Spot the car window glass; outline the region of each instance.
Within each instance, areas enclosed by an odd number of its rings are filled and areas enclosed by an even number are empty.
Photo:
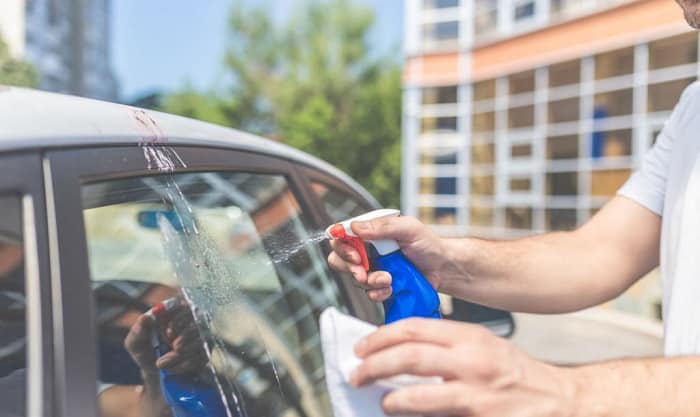
[[[27,384],[26,353],[27,340],[26,336],[24,250],[23,246],[21,220],[21,206],[19,196],[0,195],[0,381],[0,416],[26,416],[26,388]]]
[[[327,214],[332,221],[337,222],[358,216],[374,209],[367,203],[356,198],[348,193],[320,182],[313,182],[312,185],[313,190],[320,200]]]
[[[260,416],[331,416],[325,384],[317,320],[322,310],[331,305],[345,309],[317,244],[322,234],[309,228],[309,222],[283,176],[248,173],[209,172],[133,178],[86,185],[83,190],[84,215],[91,272],[95,298],[99,356],[98,397],[103,416],[120,416],[128,410],[154,415],[181,412],[189,407],[209,407],[209,414]],[[155,305],[155,320],[143,314]]]
[[[334,187],[332,187],[320,182],[312,182],[312,187],[315,193],[320,200],[329,218],[334,222],[339,222],[372,211],[374,208],[365,202],[360,200],[346,192]],[[373,313],[368,319],[376,324],[380,324],[384,322],[384,311],[380,303],[374,303]],[[354,282],[354,278],[348,273],[339,273],[341,278],[350,282]]]

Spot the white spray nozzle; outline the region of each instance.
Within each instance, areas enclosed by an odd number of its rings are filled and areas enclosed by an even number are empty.
[[[393,209],[382,209],[369,212],[361,215],[329,226],[326,230],[328,237],[332,239],[346,239],[359,238],[351,229],[351,223],[359,221],[369,221],[381,218],[390,217],[396,217],[400,215],[400,211]],[[379,255],[385,255],[393,252],[399,249],[398,244],[392,240],[373,240],[367,242],[373,245]]]
[[[400,211],[393,209],[378,209],[344,221],[331,225],[326,229],[326,233],[330,238],[341,239],[348,236],[357,237],[357,235],[351,230],[351,223],[359,221],[369,221],[386,217],[395,217],[400,215]]]

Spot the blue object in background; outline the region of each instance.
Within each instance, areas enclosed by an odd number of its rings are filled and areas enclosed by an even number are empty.
[[[603,131],[594,130],[592,136],[592,143],[591,156],[593,159],[597,159],[603,157],[604,155],[606,139],[607,133]],[[593,118],[594,120],[594,129],[596,122],[608,118],[608,114],[607,110],[603,107],[599,107],[594,110]]]
[[[159,229],[159,218],[162,216],[167,219],[176,231],[182,231],[183,226],[176,212],[172,210],[143,210],[138,213],[138,222],[140,226],[149,229]]]
[[[390,273],[392,277],[392,296],[384,302],[386,324],[410,317],[441,318],[439,309],[440,301],[436,290],[410,261],[404,255],[401,251],[395,251],[389,254],[381,256],[377,253],[375,248],[369,243],[370,251],[369,257],[373,270],[381,270]]]

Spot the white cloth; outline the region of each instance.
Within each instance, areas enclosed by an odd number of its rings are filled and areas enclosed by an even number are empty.
[[[423,378],[405,375],[386,380],[361,388],[353,388],[349,383],[351,372],[362,362],[354,354],[354,345],[364,337],[376,330],[376,326],[339,312],[336,308],[329,307],[321,314],[320,321],[322,348],[324,357],[327,386],[334,411],[334,417],[378,417],[385,416],[381,408],[381,402],[384,395],[394,389],[404,386],[416,384],[441,383],[441,378]]]
[[[663,294],[663,313],[665,333],[665,351],[667,355],[689,355],[700,354],[700,138],[700,85],[696,81],[686,89],[652,148],[647,154],[641,167],[617,193],[636,201],[662,217],[662,230],[660,260]]]

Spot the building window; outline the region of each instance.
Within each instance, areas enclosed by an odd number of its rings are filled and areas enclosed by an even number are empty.
[[[577,172],[564,172],[562,173],[548,173],[546,179],[546,194],[549,196],[576,196],[578,193],[578,184],[577,182],[578,176]]]
[[[535,86],[535,71],[528,71],[522,73],[511,75],[509,78],[509,91],[511,95],[521,94],[534,92]]]
[[[455,225],[457,222],[457,210],[453,207],[419,207],[419,216],[422,221],[428,224],[439,225]]]
[[[577,224],[577,213],[575,209],[547,209],[545,212],[545,219],[548,231],[563,231],[575,229]]]
[[[475,113],[472,117],[472,128],[473,132],[477,133],[488,132],[493,132],[495,129],[495,112],[487,112],[483,113]]]
[[[420,154],[420,161],[421,165],[456,165],[458,161],[458,155],[456,150],[452,148],[444,148],[438,147],[436,148],[421,149]]]
[[[578,96],[573,98],[550,102],[548,106],[549,119],[549,123],[553,124],[558,123],[571,122],[578,121],[580,117],[579,108],[579,100]]]
[[[460,3],[460,0],[423,0],[423,7],[426,9],[435,9],[450,8],[459,7]]]
[[[490,100],[494,99],[495,95],[495,80],[494,79],[478,82],[473,85],[473,101],[477,102],[478,101]]]
[[[566,136],[560,136],[547,138],[547,160],[557,160],[574,159],[578,158],[578,135],[568,135]]]
[[[536,7],[535,0],[516,0],[514,3],[514,21],[517,22],[528,19],[534,17],[536,11]]]
[[[596,94],[594,99],[595,105],[594,113],[593,117],[595,121],[603,121],[608,118],[622,116],[631,115],[633,111],[633,89],[624,89],[600,94]]]
[[[475,33],[477,38],[489,35],[498,31],[498,0],[475,0]]]
[[[591,173],[591,195],[597,197],[610,197],[614,196],[619,188],[626,182],[632,171],[625,169],[621,170],[599,170]]]
[[[443,22],[427,24],[423,26],[423,39],[425,44],[429,46],[433,44],[456,41],[459,39],[459,21],[449,21],[447,22]]]
[[[595,79],[600,80],[613,77],[632,74],[634,70],[634,48],[632,47],[609,52],[598,55],[595,58]]]
[[[696,78],[689,78],[650,85],[648,87],[648,111],[653,112],[670,111],[674,108],[680,97],[684,89],[690,84],[696,80]]]
[[[527,158],[532,156],[532,145],[528,144],[520,144],[518,145],[513,145],[511,148],[511,158]]]
[[[443,104],[450,104],[457,103],[458,99],[458,86],[445,86],[443,87],[431,87],[423,89],[422,100],[422,105]]]
[[[532,208],[528,207],[507,207],[506,210],[506,227],[513,229],[523,229],[528,230],[532,228]]]
[[[581,64],[579,60],[576,60],[554,65],[549,68],[549,84],[550,88],[554,88],[562,86],[578,84],[580,81],[580,74]]]
[[[696,32],[691,32],[674,37],[653,42],[649,44],[649,69],[652,70],[669,67],[688,64],[692,64],[698,62],[698,36]]]
[[[457,132],[457,117],[428,117],[428,118],[422,118],[421,133],[438,132]]]
[[[488,176],[472,176],[470,179],[470,188],[471,186],[470,194],[473,196],[493,196],[495,188],[494,183],[494,176],[490,175]]]
[[[524,128],[530,127],[534,125],[534,106],[532,105],[520,107],[512,108],[508,109],[508,124],[509,128],[513,129]]]
[[[509,183],[509,187],[512,192],[527,192],[531,191],[531,178],[511,178]]]
[[[481,164],[493,164],[495,160],[495,147],[494,143],[474,143],[471,149],[472,163],[476,165]]]
[[[472,206],[470,209],[470,225],[478,227],[489,227],[493,225],[494,211],[492,207],[484,207]]]
[[[632,129],[622,129],[624,130],[604,131],[593,132],[591,148],[591,157],[595,159],[600,158],[608,158],[623,157],[631,155],[632,139]]]
[[[453,177],[424,177],[420,179],[419,183],[420,195],[457,195],[457,179]]]

